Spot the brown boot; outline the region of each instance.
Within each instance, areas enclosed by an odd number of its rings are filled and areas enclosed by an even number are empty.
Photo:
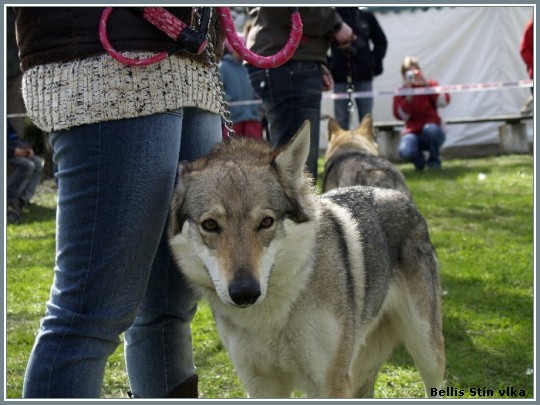
[[[195,373],[194,375],[185,380],[171,391],[167,396],[167,398],[198,398],[198,377]]]

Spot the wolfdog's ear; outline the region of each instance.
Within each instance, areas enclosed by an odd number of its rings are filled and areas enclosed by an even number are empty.
[[[289,179],[301,181],[304,169],[310,149],[310,122],[306,120],[298,132],[278,154],[275,159],[275,162],[279,172],[284,175]]]
[[[334,135],[343,130],[338,122],[334,118],[330,117],[329,116],[328,127],[328,131],[327,138],[328,136],[328,141],[330,141]]]
[[[177,234],[181,232],[184,223],[186,218],[182,213],[182,209],[184,202],[187,189],[186,181],[185,177],[186,173],[185,167],[188,163],[187,161],[183,161],[179,163],[177,178],[177,184],[173,196],[170,213],[170,217],[169,234],[172,236]]]
[[[373,123],[371,114],[370,113],[366,113],[360,122],[358,127],[357,130],[361,132],[360,133],[364,134],[369,138],[373,140],[376,140],[374,133]]]

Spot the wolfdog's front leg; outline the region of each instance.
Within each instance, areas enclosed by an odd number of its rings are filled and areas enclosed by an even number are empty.
[[[275,378],[267,376],[259,376],[252,376],[249,380],[244,382],[245,387],[248,393],[250,398],[290,398],[293,388],[282,379]]]

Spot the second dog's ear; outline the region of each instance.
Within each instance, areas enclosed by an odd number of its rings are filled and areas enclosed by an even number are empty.
[[[372,117],[370,113],[366,113],[359,124],[357,130],[364,134],[368,137],[373,140],[377,140],[374,134],[374,129],[373,124]]]
[[[309,154],[310,146],[310,122],[306,120],[298,132],[285,147],[278,151],[275,162],[279,172],[289,178],[295,180],[301,180],[303,177],[304,168]]]
[[[343,130],[335,118],[329,117],[328,126],[328,133],[327,137],[329,142],[332,139],[333,135],[337,134],[339,132],[343,131]]]

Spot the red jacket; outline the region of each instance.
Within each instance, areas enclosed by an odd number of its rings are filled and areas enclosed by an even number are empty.
[[[527,67],[528,73],[530,78],[533,79],[533,63],[534,59],[533,54],[533,22],[534,21],[530,20],[526,27],[521,41],[520,48],[520,53]]]
[[[405,121],[405,127],[402,132],[403,134],[410,133],[420,134],[425,124],[430,123],[441,125],[441,119],[437,112],[437,108],[446,106],[450,101],[450,93],[439,93],[441,94],[417,95],[408,98],[407,96],[395,96],[393,100],[393,114],[399,120]],[[428,80],[428,86],[438,86],[437,82],[433,80]]]

